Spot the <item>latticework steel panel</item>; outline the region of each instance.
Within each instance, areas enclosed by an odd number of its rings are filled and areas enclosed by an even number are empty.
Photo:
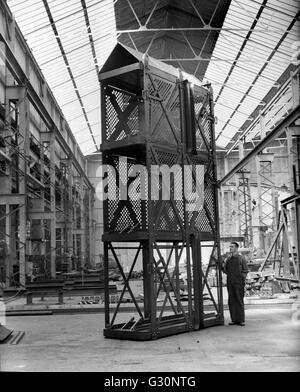
[[[152,339],[180,332],[223,323],[223,307],[222,303],[217,195],[213,102],[210,88],[200,86],[192,77],[118,44],[100,73],[102,113],[102,149],[104,169],[104,242],[106,273],[106,321],[105,336],[130,339]],[[108,258],[114,258],[118,266],[124,285],[113,314],[109,303],[108,284]],[[133,304],[136,319],[124,323],[122,309],[125,298]],[[119,255],[130,250],[134,252],[126,274]],[[138,265],[142,268],[144,278],[137,283],[133,279],[134,272]],[[139,295],[131,288],[137,284],[141,284]],[[210,286],[212,277],[216,289]]]
[[[253,242],[252,218],[251,203],[251,198],[249,180],[249,176],[250,172],[241,170],[239,173],[238,186],[238,198],[239,202],[238,203],[240,222],[240,234],[244,239],[244,247],[249,247]]]

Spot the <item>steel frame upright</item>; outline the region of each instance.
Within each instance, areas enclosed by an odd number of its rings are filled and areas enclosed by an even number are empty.
[[[263,153],[256,156],[257,181],[258,187],[258,197],[259,219],[260,241],[260,248],[267,252],[267,245],[265,239],[265,234],[267,230],[271,230],[274,235],[276,228],[276,222],[277,214],[276,209],[275,190],[275,186],[273,178],[273,162],[274,154],[269,154]]]
[[[47,238],[47,243],[40,240],[39,244],[41,260],[47,264],[47,275],[52,278],[56,278],[56,229],[61,227],[66,217],[64,213],[56,204],[56,194],[62,183],[59,179],[59,159],[67,157],[71,160],[70,171],[70,180],[77,172],[87,188],[90,201],[86,208],[91,219],[91,209],[94,189],[86,174],[86,161],[77,145],[74,137],[36,63],[17,25],[8,23],[3,29],[0,34],[1,59],[5,65],[5,79],[2,78],[1,88],[5,100],[0,102],[0,205],[5,205],[5,215],[1,217],[1,226],[5,228],[2,234],[10,253],[6,259],[7,275],[6,286],[14,285],[21,286],[26,286],[27,274],[26,267],[32,259],[34,244],[31,237],[31,223],[33,219],[40,222],[40,232],[44,231]],[[8,9],[1,4],[0,7],[9,21],[11,17]],[[12,270],[12,264],[20,269],[15,275],[20,277],[16,280]],[[17,44],[19,49],[17,58],[14,48]],[[92,234],[93,229],[91,224],[88,232]],[[31,131],[32,124],[36,132]],[[85,235],[83,227],[81,231]]]
[[[222,279],[220,262],[218,198],[214,130],[213,98],[211,89],[192,85],[175,69],[156,62],[118,43],[100,72],[101,88],[102,128],[102,160],[107,169],[104,190],[110,194],[110,181],[114,181],[112,168],[116,169],[117,189],[117,199],[105,198],[103,203],[104,231],[105,303],[105,326],[104,335],[111,338],[149,340],[181,332],[196,330],[207,326],[223,324]],[[151,174],[153,165],[172,167],[177,164],[180,169],[169,184],[173,192],[177,182],[181,181],[181,199],[176,199],[171,191],[171,199],[164,200],[161,195],[166,184],[158,178],[155,186],[159,188],[159,199],[151,199],[153,187]],[[109,257],[115,260],[124,283],[116,308],[112,309],[109,300]],[[203,195],[203,202],[194,211],[187,210],[187,200],[183,196],[185,181],[191,181],[192,189],[196,189],[198,196]],[[132,274],[140,259],[143,272],[143,294],[141,299],[132,291]],[[122,191],[129,192],[130,187],[136,184],[145,190],[147,197],[144,202],[121,198]],[[137,251],[129,267],[129,273],[125,274],[124,269],[116,250],[128,249],[128,245]],[[146,181],[142,182],[139,173],[122,183],[121,176],[129,173],[135,163],[146,167]],[[121,310],[126,291],[136,314],[124,323]],[[185,295],[181,293],[179,267],[185,263],[186,269]],[[196,164],[202,167],[203,193],[196,186]],[[209,277],[212,270],[216,272],[217,282],[216,294],[210,286]],[[190,164],[192,176],[188,177],[182,168]],[[209,249],[206,263],[203,255],[205,248]],[[126,166],[120,163],[120,157],[126,157]]]
[[[244,247],[251,247],[253,243],[253,236],[252,219],[251,202],[250,179],[250,171],[242,170],[237,173],[239,174],[238,179],[238,206],[240,222],[240,235],[244,237]]]

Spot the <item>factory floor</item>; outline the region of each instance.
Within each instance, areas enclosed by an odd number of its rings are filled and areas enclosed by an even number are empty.
[[[280,307],[268,309],[246,309],[246,327],[229,326],[229,313],[225,311],[225,325],[189,333],[185,333],[153,341],[138,342],[107,339],[103,337],[104,314],[57,314],[41,316],[12,316],[6,318],[6,326],[15,332],[24,330],[25,334],[18,344],[6,343],[0,345],[0,370],[28,372],[56,371],[61,372],[71,371],[124,372],[155,372],[159,371],[174,372],[228,372],[245,371],[298,372],[300,368],[300,304],[284,308]],[[130,313],[123,313],[121,317],[126,320],[130,317]]]

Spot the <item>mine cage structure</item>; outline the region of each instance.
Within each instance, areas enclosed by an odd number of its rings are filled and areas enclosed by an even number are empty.
[[[102,238],[104,246],[105,286],[105,337],[138,340],[149,340],[224,323],[217,190],[217,181],[214,130],[213,98],[210,86],[200,86],[199,80],[159,61],[155,60],[121,44],[117,44],[100,72],[101,88],[102,138],[101,150],[105,171],[103,179],[105,196],[103,204],[104,233]],[[117,262],[123,285],[116,304],[110,305],[108,262],[113,258]],[[122,251],[132,250],[132,264],[125,266],[122,262]],[[173,172],[168,178],[161,173],[153,177],[153,167],[166,168]],[[142,287],[135,289],[134,271],[142,269]],[[128,314],[121,313],[129,301],[134,308],[134,315],[127,321]],[[195,205],[185,194],[186,187],[193,192]],[[166,190],[170,190],[170,198],[163,197]],[[152,197],[155,189],[159,197]],[[183,169],[188,165],[190,172]]]

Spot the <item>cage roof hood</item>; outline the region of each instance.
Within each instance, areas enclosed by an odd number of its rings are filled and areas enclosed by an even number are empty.
[[[191,83],[198,86],[202,86],[202,82],[198,78],[193,75],[187,73],[164,62],[142,53],[121,43],[117,43],[106,61],[100,71],[100,75],[106,72],[139,62],[143,64],[143,65],[148,64],[149,66],[163,71],[180,79],[180,74],[182,74],[183,79],[187,79]]]

